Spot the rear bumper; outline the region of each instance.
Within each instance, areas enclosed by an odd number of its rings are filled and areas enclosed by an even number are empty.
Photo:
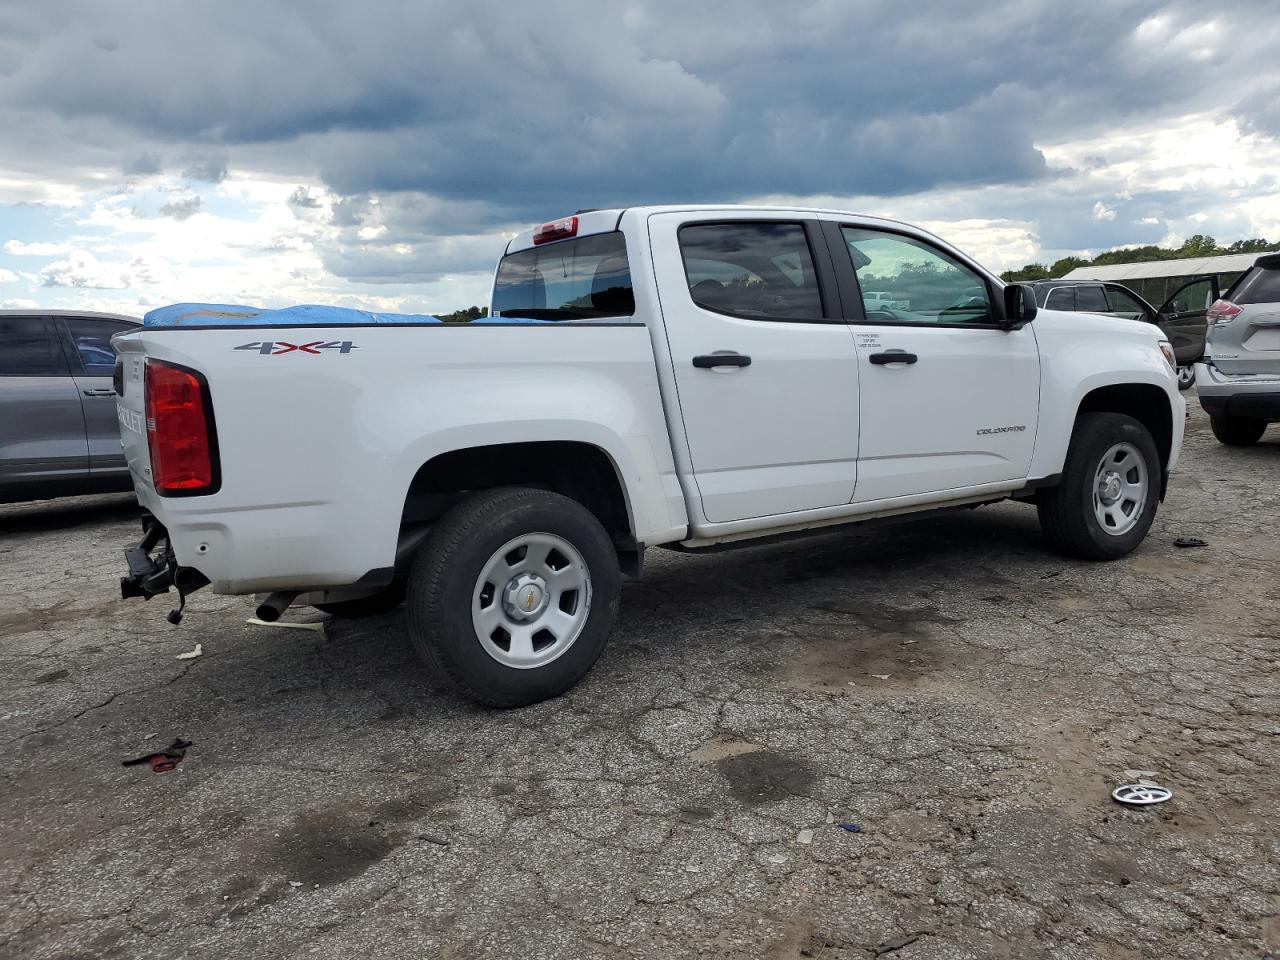
[[[1229,375],[1217,370],[1211,363],[1198,363],[1196,367],[1196,388],[1202,408],[1212,416],[1225,415],[1247,417],[1280,423],[1280,375]]]

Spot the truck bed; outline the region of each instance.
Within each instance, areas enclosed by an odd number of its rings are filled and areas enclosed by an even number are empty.
[[[537,324],[148,328],[117,338],[120,424],[125,452],[141,504],[165,525],[179,564],[198,569],[219,593],[242,593],[351,585],[394,565],[403,505],[414,476],[434,457],[456,447],[537,441],[544,436],[592,444],[606,453],[629,487],[635,529],[652,543],[679,538],[685,530],[684,504],[673,464],[648,327],[641,323],[608,321]],[[220,487],[204,496],[160,496],[152,485],[144,396],[146,359],[187,367],[206,378],[213,413]]]

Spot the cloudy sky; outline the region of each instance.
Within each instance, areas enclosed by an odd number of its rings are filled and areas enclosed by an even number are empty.
[[[494,261],[511,233],[577,208],[651,202],[776,200],[820,203],[924,223],[997,269],[1125,244],[1177,242],[1191,234],[1280,237],[1280,0],[1026,0],[963,5],[950,0],[777,0],[537,3],[188,0],[0,0],[0,304],[141,311],[178,300],[281,304],[319,302],[393,310],[442,312],[485,301]]]

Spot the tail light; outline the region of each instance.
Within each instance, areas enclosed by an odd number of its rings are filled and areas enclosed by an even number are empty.
[[[537,245],[576,236],[578,225],[578,220],[577,216],[572,216],[545,223],[536,228],[533,235],[533,244]]]
[[[1209,325],[1225,323],[1229,322],[1242,312],[1242,307],[1226,300],[1219,299],[1212,304],[1207,313],[1207,320]]]
[[[212,408],[207,383],[203,376],[190,369],[149,359],[145,371],[145,412],[153,482],[157,492],[164,496],[191,496],[212,494],[220,487],[220,476]]]

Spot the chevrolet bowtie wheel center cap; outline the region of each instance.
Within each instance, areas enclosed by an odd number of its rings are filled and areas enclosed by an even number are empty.
[[[524,621],[536,618],[547,604],[548,596],[545,583],[539,575],[524,573],[510,579],[503,593],[503,607],[509,617],[517,621]]]
[[[1110,505],[1116,503],[1120,498],[1122,490],[1122,480],[1117,472],[1108,472],[1099,480],[1099,497],[1104,504]]]

